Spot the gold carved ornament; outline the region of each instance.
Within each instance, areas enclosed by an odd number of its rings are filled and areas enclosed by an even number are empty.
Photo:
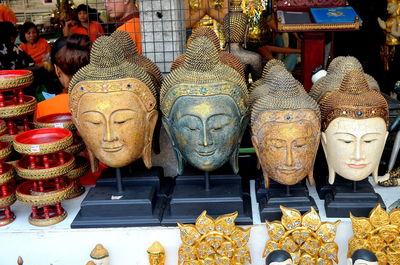
[[[353,237],[349,240],[347,257],[351,257],[354,251],[358,249],[367,249],[374,253],[378,259],[380,265],[390,264],[391,265],[400,264],[400,209],[395,209],[388,213],[378,204],[370,213],[369,218],[361,217],[356,217],[350,214],[350,216],[352,223]]]
[[[266,243],[263,253],[264,258],[268,256],[272,251],[280,249],[287,251],[291,254],[294,264],[307,265],[311,264],[326,265],[331,265],[338,262],[338,245],[334,242],[337,228],[341,221],[339,220],[333,223],[329,222],[322,222],[320,216],[313,208],[302,216],[298,210],[280,206],[282,213],[281,221],[266,222],[269,239]]]
[[[195,225],[178,223],[182,243],[179,248],[178,255],[178,265],[242,265],[251,263],[250,251],[247,245],[250,237],[251,227],[247,228],[243,228],[235,226],[235,219],[239,216],[237,212],[220,216],[214,220],[213,218],[207,215],[206,211],[203,211],[196,221]]]

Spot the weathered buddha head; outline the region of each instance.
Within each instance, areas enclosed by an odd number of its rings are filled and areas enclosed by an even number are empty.
[[[127,61],[131,63],[135,64],[142,68],[150,77],[156,89],[159,90],[161,86],[163,80],[163,76],[161,72],[155,63],[148,58],[139,53],[135,43],[127,32],[118,30],[111,34],[111,37],[115,38],[119,42],[123,49],[124,55]]]
[[[370,251],[366,249],[357,249],[353,254],[347,261],[347,265],[378,265],[379,263],[377,258],[375,254]]]
[[[322,144],[328,164],[329,172],[329,184],[334,183],[336,173],[347,179],[354,181],[359,181],[364,179],[372,173],[375,181],[377,181],[378,167],[388,133],[387,131],[388,119],[388,106],[386,101],[382,95],[377,91],[370,88],[364,74],[359,71],[350,71],[344,78],[340,86],[339,90],[334,92],[325,98],[321,105],[322,119]]]
[[[261,86],[254,89],[253,93],[258,93],[251,106],[251,119],[252,141],[262,168],[266,187],[269,187],[269,178],[284,185],[293,185],[301,181],[304,177],[308,176],[309,184],[314,184],[313,173],[314,162],[320,139],[320,111],[316,102],[310,97],[307,94],[302,86],[284,67],[277,65],[270,68],[270,73]],[[263,94],[260,92],[263,88],[266,92]]]
[[[238,171],[237,159],[239,144],[247,123],[248,97],[247,89],[243,79],[235,70],[221,63],[217,50],[210,40],[204,36],[194,39],[187,51],[184,65],[171,72],[163,82],[160,97],[161,110],[163,114],[163,123],[171,139],[178,162],[178,174],[183,173],[183,161],[187,161],[192,165],[204,171],[211,171],[220,167],[230,159],[234,172]]]
[[[351,71],[359,71],[363,72],[363,68],[361,64],[355,57],[351,56],[339,56],[332,60],[327,70],[327,74],[323,77],[319,79],[315,83],[308,94],[313,98],[320,104],[327,96],[335,91],[339,90],[342,81],[345,75]],[[379,90],[379,86],[375,79],[371,76],[364,73],[368,83],[369,87],[375,90]]]
[[[224,36],[226,41],[230,43],[244,43],[247,37],[248,21],[249,16],[242,12],[241,4],[242,0],[230,0],[230,5],[229,10],[230,12],[224,17],[223,21],[223,30]]]
[[[140,67],[125,60],[123,56],[123,50],[118,42],[113,37],[99,37],[93,45],[90,57],[90,63],[75,74],[70,84],[69,101],[73,121],[81,135],[91,155],[93,171],[96,165],[94,157],[110,167],[120,167],[125,166],[142,157],[146,166],[151,168],[151,145],[154,128],[158,117],[155,88],[150,78]]]
[[[274,250],[267,256],[265,265],[292,265],[294,264],[293,260],[291,256],[287,251],[283,250]]]

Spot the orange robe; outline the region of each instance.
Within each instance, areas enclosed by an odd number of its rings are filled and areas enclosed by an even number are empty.
[[[95,21],[90,21],[89,24],[89,30],[82,26],[78,26],[78,25],[71,28],[70,31],[75,34],[89,35],[87,36],[89,36],[92,43],[99,37],[104,35],[104,31],[100,23],[99,23]]]
[[[0,4],[0,22],[11,22],[14,24],[16,24],[18,21],[14,12],[9,7]]]
[[[51,98],[38,103],[37,108],[35,112],[35,119],[40,118],[40,117],[52,114],[61,113],[70,113],[69,106],[68,94],[60,94]]]
[[[27,43],[22,43],[19,47],[29,55],[30,55],[33,60],[34,60],[36,65],[40,65],[39,66],[43,64],[43,56],[50,52],[51,48],[50,46],[45,39],[41,38],[39,38],[37,42],[35,44],[31,45]]]
[[[138,52],[141,53],[142,53],[142,40],[140,22],[140,18],[136,17],[134,17],[121,26],[116,29],[127,32],[130,35],[132,39],[135,43],[137,47]]]

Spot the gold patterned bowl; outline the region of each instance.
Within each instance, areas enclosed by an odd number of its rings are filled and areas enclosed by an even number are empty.
[[[71,113],[56,113],[54,114],[47,115],[39,118],[34,121],[34,125],[36,129],[41,128],[64,128],[69,130],[72,131],[76,130],[76,128],[72,121],[72,117]]]
[[[0,185],[2,185],[6,183],[11,180],[14,176],[15,175],[15,171],[12,165],[7,163],[3,163],[2,166],[2,173],[0,175]]]
[[[0,142],[0,162],[4,161],[7,157],[11,154],[12,148],[11,144],[6,142]]]
[[[45,168],[42,163],[36,164],[36,168],[30,168],[30,156],[25,156],[17,161],[15,168],[19,176],[25,179],[36,180],[41,180],[48,179],[64,175],[71,171],[75,166],[75,159],[73,155],[65,152],[62,152],[64,160],[64,163],[60,163],[57,157],[51,158],[48,159],[50,167],[49,168]]]
[[[13,118],[17,117],[31,114],[35,111],[36,107],[36,100],[34,97],[30,96],[24,96],[24,103],[19,104],[15,104],[13,96],[6,96],[5,99],[5,105],[4,107],[0,107],[0,118],[2,119],[9,118]]]
[[[26,87],[30,85],[33,81],[33,75],[31,71],[25,70],[1,70],[0,73],[0,90],[6,90],[21,89]]]
[[[76,156],[75,159],[76,159],[75,168],[69,171],[65,176],[72,180],[72,179],[76,179],[82,176],[87,173],[90,167],[89,160],[82,156]]]
[[[47,192],[36,193],[31,190],[34,184],[34,181],[27,181],[19,185],[16,190],[16,196],[17,200],[24,204],[31,206],[44,206],[53,205],[69,198],[71,193],[73,192],[74,187],[73,182],[67,179],[66,184],[63,188],[56,190],[47,191]]]
[[[74,141],[74,143],[70,146],[65,149],[65,152],[76,155],[77,154],[78,154],[84,150],[86,146],[85,145],[85,144],[80,136],[75,136]]]
[[[7,126],[5,121],[4,120],[0,120],[0,135],[1,135],[5,134],[7,130]]]
[[[68,147],[72,144],[73,140],[73,135],[69,130],[61,128],[42,128],[28,131],[18,134],[15,138],[13,142],[14,149],[19,153],[29,155],[38,155],[49,154],[61,151]]]
[[[16,201],[16,197],[15,192],[12,193],[2,197],[0,197],[0,208],[4,208],[7,207],[11,205]]]

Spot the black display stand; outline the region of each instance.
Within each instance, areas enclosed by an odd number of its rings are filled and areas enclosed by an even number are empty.
[[[220,170],[207,174],[191,167],[187,167],[183,175],[177,177],[175,187],[163,215],[162,224],[166,226],[176,226],[177,222],[186,223],[194,223],[199,215],[206,209],[208,215],[215,218],[221,215],[231,213],[237,211],[239,214],[234,223],[244,225],[252,224],[252,215],[248,180],[242,183],[242,179],[239,175],[231,174],[226,174],[227,170]]]
[[[318,213],[318,208],[316,204],[314,199],[309,195],[308,189],[304,180],[296,185],[288,186],[280,184],[270,179],[270,187],[266,190],[264,183],[264,179],[262,175],[261,177],[256,180],[256,194],[257,200],[259,204],[260,216],[262,223],[266,220],[270,221],[281,220],[282,214],[280,207],[281,205],[289,208],[293,208],[299,210],[303,214],[311,209],[312,206]]]
[[[154,167],[150,169],[146,169],[141,161],[139,161],[127,167],[115,169],[111,168],[105,169],[100,178],[98,179],[95,187],[91,188],[81,204],[81,208],[78,214],[72,223],[70,228],[122,227],[135,226],[159,226],[167,198],[172,185],[170,178],[163,178],[163,171],[162,167]],[[160,185],[160,181],[166,182]],[[162,186],[162,191],[159,186]]]
[[[350,211],[354,216],[361,217],[369,217],[370,212],[378,203],[381,204],[382,208],[387,209],[380,195],[376,193],[367,178],[361,181],[356,182],[345,179],[340,176],[336,175],[334,185],[330,185],[328,182],[327,177],[321,177],[317,183],[317,191],[321,199],[325,200],[326,217],[349,217]]]

